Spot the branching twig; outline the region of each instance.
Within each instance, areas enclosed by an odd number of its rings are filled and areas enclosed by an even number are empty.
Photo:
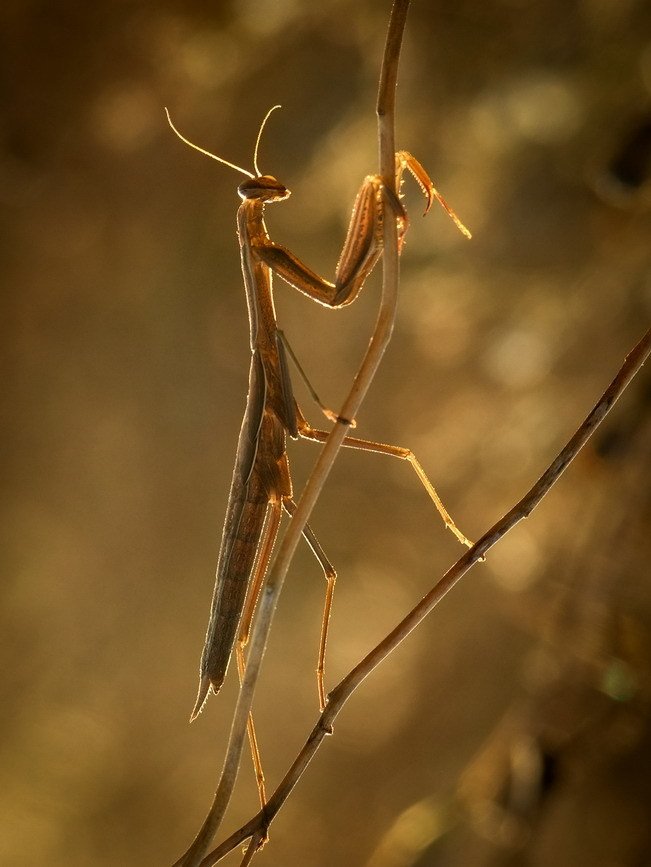
[[[260,596],[258,612],[251,635],[245,676],[239,693],[220,780],[209,812],[202,827],[189,850],[175,863],[174,867],[195,867],[199,864],[223,818],[235,784],[245,738],[247,721],[273,616],[287,572],[306,523],[326,481],[350,425],[350,420],[354,419],[375,375],[391,336],[396,312],[399,276],[399,263],[396,220],[386,219],[384,225],[383,281],[381,303],[374,331],[364,358],[356,375],[350,392],[340,412],[340,422],[335,425],[317,461],[280,546],[275,560]],[[395,144],[394,140],[395,96],[398,62],[409,0],[395,0],[391,15],[383,59],[377,107],[380,173],[385,186],[395,198]],[[387,197],[387,212],[393,208],[391,198]]]
[[[348,699],[365,678],[382,662],[443,598],[469,569],[477,562],[511,529],[530,514],[582,448],[651,353],[651,330],[649,330],[626,358],[620,370],[580,427],[538,480],[521,500],[482,536],[445,574],[432,589],[412,610],[329,694],[328,703],[302,749],[264,809],[233,834],[201,862],[200,867],[211,867],[240,843],[250,837],[264,833],[297,783],[327,734],[331,733],[334,721]]]

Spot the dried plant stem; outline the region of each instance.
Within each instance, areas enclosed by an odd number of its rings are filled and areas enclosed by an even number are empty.
[[[200,867],[211,867],[244,840],[265,833],[317,751],[326,735],[331,734],[334,721],[348,699],[362,682],[407,636],[442,599],[471,567],[483,557],[511,529],[530,514],[575,457],[607,414],[651,353],[651,330],[649,330],[626,358],[619,372],[576,432],[538,480],[521,500],[486,532],[445,574],[432,589],[412,610],[329,694],[328,703],[302,749],[264,809],[233,834],[201,862]]]
[[[246,670],[236,705],[221,776],[210,810],[190,849],[175,863],[174,867],[198,867],[222,820],[232,794],[238,771],[255,689],[273,616],[288,569],[308,519],[332,467],[350,425],[344,421],[354,419],[375,375],[391,336],[396,313],[399,277],[399,263],[396,220],[384,220],[383,281],[382,296],[376,324],[365,355],[340,413],[341,422],[336,424],[318,458],[285,534],[259,599],[258,611],[250,638]],[[399,54],[410,0],[394,0],[384,52],[377,107],[380,173],[387,189],[395,195],[395,95]],[[391,201],[387,197],[387,209],[392,208]]]

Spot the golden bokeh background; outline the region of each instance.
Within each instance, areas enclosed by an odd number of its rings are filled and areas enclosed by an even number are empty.
[[[211,799],[236,696],[235,674],[192,727],[188,725],[248,372],[247,322],[235,232],[238,175],[183,147],[166,126],[164,105],[187,137],[235,162],[249,167],[258,124],[272,103],[283,103],[265,130],[259,164],[291,187],[290,201],[268,209],[269,233],[325,276],[332,275],[358,183],[376,167],[374,99],[390,3],[370,0],[97,3],[6,0],[0,13],[2,87],[0,171],[2,196],[3,574],[1,587],[0,864],[110,867],[170,865],[190,841]],[[651,7],[642,0],[413,0],[398,88],[397,144],[416,153],[475,236],[468,243],[438,208],[423,221],[416,186],[404,185],[412,222],[403,259],[401,301],[394,339],[358,421],[358,434],[413,448],[464,532],[476,538],[523,494],[577,427],[646,327],[651,306],[649,106],[651,86]],[[260,864],[389,867],[648,864],[650,787],[649,374],[643,370],[591,445],[525,525],[515,529],[363,686],[275,823]],[[339,574],[328,655],[330,687],[397,622],[461,553],[407,465],[371,455],[342,453],[311,522]],[[324,586],[317,564],[301,549],[287,580],[256,700],[256,717],[270,790],[282,776],[317,718],[315,664]],[[338,408],[371,332],[380,286],[375,277],[352,308],[331,313],[277,281],[278,318],[324,402]],[[252,773],[246,759],[226,828],[234,829],[257,809]],[[290,453],[298,490],[317,454],[313,444],[296,443]],[[320,416],[296,376],[298,400],[315,425]]]

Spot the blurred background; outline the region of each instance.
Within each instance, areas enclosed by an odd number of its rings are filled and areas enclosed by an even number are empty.
[[[3,865],[167,865],[183,852],[203,818],[216,782],[236,692],[235,673],[193,726],[188,726],[248,373],[247,324],[235,227],[239,175],[184,147],[165,124],[165,104],[185,136],[248,168],[259,123],[271,104],[283,103],[266,128],[258,162],[292,189],[290,201],[267,209],[269,233],[325,276],[332,276],[358,184],[377,167],[374,101],[390,3],[371,0],[98,3],[5,0],[1,7],[0,191],[2,199],[3,573],[1,586],[0,861]],[[475,539],[520,498],[574,431],[645,329],[651,307],[650,209],[651,6],[643,0],[414,0],[407,27],[398,90],[397,145],[415,152],[475,237],[468,243],[438,207],[422,222],[420,192],[408,179],[404,191],[412,222],[403,258],[401,302],[394,339],[357,423],[359,435],[413,448],[462,530]],[[649,371],[642,372],[589,446],[526,524],[518,526],[363,686],[277,820],[260,862],[270,865],[405,867],[433,865],[649,865],[651,677],[649,564]],[[462,552],[406,464],[370,454],[342,453],[311,522],[338,573],[326,674],[330,688],[398,621]],[[254,710],[269,788],[273,790],[317,719],[315,665],[325,582],[308,550],[301,550],[288,576]],[[371,333],[380,293],[376,275],[353,308],[329,312],[276,280],[278,318],[324,403],[338,409]],[[225,826],[231,831],[257,809],[248,757]],[[296,443],[290,453],[298,491],[317,454],[314,444]],[[298,402],[315,425],[320,414],[295,376]]]

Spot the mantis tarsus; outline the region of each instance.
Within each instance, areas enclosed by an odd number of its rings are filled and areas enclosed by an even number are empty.
[[[167,114],[171,128],[186,144],[248,176],[237,188],[242,201],[237,213],[242,268],[249,315],[251,359],[247,402],[239,438],[220,551],[209,623],[200,666],[200,685],[191,720],[201,711],[211,688],[216,694],[222,685],[237,637],[240,674],[244,666],[243,652],[256,603],[279,528],[283,509],[291,515],[295,509],[286,446],[286,436],[325,443],[329,433],[311,427],[294,400],[285,344],[277,325],[272,292],[272,271],[313,300],[334,309],[353,303],[381,254],[383,219],[396,218],[401,249],[409,222],[404,208],[396,196],[388,191],[377,174],[366,177],[359,190],[333,282],[326,281],[301,262],[292,252],[270,240],[264,222],[264,205],[285,200],[291,192],[273,176],[261,174],[256,163],[261,132],[272,108],[261,125],[254,156],[255,175],[203,149],[182,137]],[[344,446],[390,455],[409,461],[448,527],[463,544],[471,545],[451,519],[417,459],[409,449],[347,436]],[[319,650],[317,676],[320,707],[325,707],[324,664],[328,624],[336,575],[309,526],[303,534],[323,568],[328,585]],[[399,190],[403,172],[408,168],[426,197],[426,213],[436,198],[465,235],[471,236],[435,188],[425,169],[411,154],[400,150],[396,155],[396,186]],[[326,416],[336,423],[354,426],[354,421],[343,419],[324,409]]]

